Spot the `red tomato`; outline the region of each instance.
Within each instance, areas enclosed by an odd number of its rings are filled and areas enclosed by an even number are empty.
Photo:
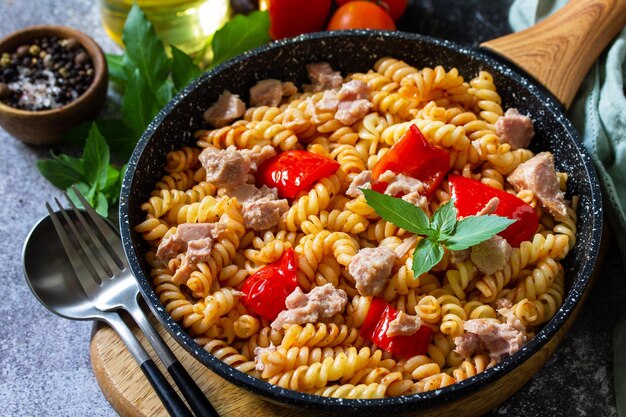
[[[385,9],[395,22],[404,14],[406,9],[408,2],[407,0],[369,0],[374,2]],[[356,0],[336,0],[336,3],[341,6],[347,3]]]
[[[329,30],[358,29],[371,29],[392,30],[396,29],[394,21],[392,19],[383,8],[369,1],[352,1],[343,5],[335,12],[330,21],[327,28]]]
[[[458,218],[476,215],[494,197],[499,198],[499,203],[494,213],[496,215],[517,220],[506,229],[498,234],[507,240],[512,247],[518,247],[524,241],[531,240],[540,222],[533,208],[515,195],[489,186],[471,178],[467,178],[459,175],[449,175],[448,180],[450,189],[455,201]]]
[[[314,32],[323,30],[330,12],[331,0],[271,0],[269,4],[270,24],[270,36],[274,39],[278,39],[295,36],[304,33]]]
[[[336,161],[327,157],[302,150],[290,150],[282,152],[263,163],[257,171],[257,178],[259,185],[266,185],[271,188],[276,188],[281,198],[294,198],[299,192],[309,190],[317,181],[330,175],[337,171],[340,166]]]
[[[417,332],[412,335],[404,336],[388,336],[386,333],[390,322],[394,320],[398,315],[398,311],[396,310],[382,298],[374,297],[371,302],[366,318],[361,327],[360,331],[360,335],[376,344],[379,347],[387,351],[406,358],[412,357],[418,355],[425,355],[429,344],[432,339],[433,333],[429,327],[425,326],[421,326]]]
[[[244,294],[241,300],[246,307],[254,313],[268,320],[274,320],[281,311],[285,309],[285,299],[298,287],[297,280],[297,271],[298,265],[296,256],[293,249],[287,249],[276,262],[270,264],[260,269],[245,281],[241,289]]]
[[[417,126],[413,124],[409,129],[376,164],[372,170],[373,179],[377,180],[387,169],[397,174],[402,173],[424,182],[426,198],[430,196],[443,180],[450,167],[450,154],[446,151],[432,146],[423,135]],[[383,192],[386,188],[386,183],[379,183],[372,186],[375,191]]]

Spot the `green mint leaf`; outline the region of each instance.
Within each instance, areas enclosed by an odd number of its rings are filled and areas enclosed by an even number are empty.
[[[138,70],[140,75],[145,81],[153,92],[156,92],[161,85],[167,80],[170,70],[170,62],[165,51],[164,45],[158,37],[152,24],[146,17],[136,2],[131,8],[125,23],[122,34],[122,39],[125,46],[125,52],[123,60],[123,67],[128,79]]]
[[[93,124],[88,136],[83,153],[82,163],[85,179],[88,184],[93,184],[99,189],[105,188],[107,183],[110,158],[110,151],[105,139],[101,134],[95,124]]]
[[[441,245],[437,242],[428,238],[421,239],[413,253],[413,260],[412,269],[414,273],[414,277],[416,278],[427,272],[443,259],[444,250]]]
[[[123,100],[122,111],[124,124],[129,128],[135,138],[139,139],[147,126],[152,120],[157,113],[159,109],[156,98],[152,90],[141,75],[137,68],[129,78]]]
[[[404,200],[379,193],[375,191],[366,189],[361,189],[365,196],[367,203],[384,219],[410,232],[423,235],[430,235],[431,232],[429,219],[422,209]]]
[[[452,235],[443,242],[449,250],[462,250],[478,244],[490,238],[503,230],[516,221],[508,218],[492,215],[484,215],[482,216],[470,216],[463,219],[458,222]]]
[[[179,90],[183,88],[202,73],[200,69],[193,61],[191,57],[173,45],[171,46],[172,60],[172,77],[175,87]]]
[[[126,82],[128,77],[124,69],[123,60],[123,55],[105,53],[107,64],[109,77],[113,80],[122,84]]]
[[[270,21],[268,11],[257,11],[246,15],[238,14],[219,30],[215,34],[212,42],[213,56],[213,60],[211,66],[216,66],[244,52],[264,44],[270,41],[269,31]]]
[[[63,189],[65,189],[73,184],[84,180],[82,172],[66,165],[57,159],[44,159],[46,160],[41,160],[36,163],[38,169],[43,176],[56,187]]]

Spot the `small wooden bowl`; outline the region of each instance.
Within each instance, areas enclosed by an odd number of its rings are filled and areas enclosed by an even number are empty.
[[[87,35],[70,27],[50,25],[41,25],[26,28],[13,33],[0,41],[0,53],[12,51],[18,47],[24,45],[37,38],[52,36],[77,39],[91,58],[94,69],[94,78],[89,88],[75,100],[59,108],[41,111],[27,111],[11,107],[0,102],[0,126],[13,136],[28,144],[37,145],[52,145],[58,143],[66,131],[88,119],[94,119],[104,104],[106,98],[108,82],[108,74],[106,62],[103,52],[95,41]]]

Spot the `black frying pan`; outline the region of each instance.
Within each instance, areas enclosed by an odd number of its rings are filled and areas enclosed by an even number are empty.
[[[425,415],[440,415],[447,411],[459,415],[472,415],[485,412],[506,399],[524,384],[543,364],[554,350],[571,324],[588,292],[595,262],[598,257],[602,231],[602,203],[599,185],[592,163],[577,134],[563,113],[564,107],[549,91],[517,66],[486,50],[472,50],[450,42],[407,33],[356,30],[344,32],[317,33],[277,42],[242,55],[206,73],[187,87],[162,110],[143,135],[130,160],[121,191],[120,222],[124,246],[131,266],[140,284],[144,297],[155,315],[176,340],[196,358],[225,379],[274,402],[337,414],[377,415],[416,412]],[[409,396],[376,400],[347,400],[319,397],[277,387],[235,370],[206,352],[165,312],[150,284],[149,267],[143,258],[147,246],[132,227],[145,219],[139,206],[149,198],[155,184],[164,174],[166,152],[194,143],[193,132],[203,127],[202,114],[225,88],[246,98],[248,89],[258,80],[269,78],[307,82],[305,63],[324,60],[343,73],[368,70],[382,56],[396,57],[418,67],[442,65],[447,68],[456,67],[468,79],[483,69],[490,71],[503,101],[503,108],[516,107],[533,118],[536,132],[531,148],[535,151],[548,150],[554,154],[558,170],[569,173],[568,196],[579,195],[577,245],[564,262],[568,287],[563,305],[552,320],[520,351],[479,375],[443,389]],[[583,44],[590,39],[599,41],[576,50],[590,62],[584,70],[572,71],[572,62],[562,64],[554,77],[545,77],[556,64],[554,60],[542,68],[523,58],[542,46],[536,38],[530,48],[516,42],[519,37],[545,37],[548,26],[541,24],[539,33],[514,34],[485,44],[495,50],[505,50],[507,45],[515,45],[513,57],[537,76],[547,80],[547,85],[565,105],[569,104],[584,74],[604,46],[626,22],[626,0],[596,0],[587,2],[577,1],[560,16],[574,16],[578,28],[585,26]],[[581,25],[580,20],[588,20],[582,6],[590,4],[590,9],[611,23],[611,33],[599,29],[599,25]],[[563,29],[562,17],[557,16],[555,29]],[[554,49],[544,40],[548,52]],[[566,39],[561,32],[557,39]]]

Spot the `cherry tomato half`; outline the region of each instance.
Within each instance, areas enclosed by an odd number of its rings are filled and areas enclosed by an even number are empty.
[[[371,29],[392,30],[396,29],[394,21],[384,9],[374,3],[367,1],[351,1],[339,7],[332,17],[326,29],[330,30],[357,29]]]
[[[396,22],[404,13],[408,4],[408,0],[369,0],[384,8],[392,18]],[[356,0],[336,0],[336,3],[341,6],[347,3]]]
[[[304,33],[314,32],[323,30],[330,12],[332,0],[317,0],[313,1],[309,0],[304,1],[300,0],[271,0],[269,4],[270,24],[270,36],[274,39],[278,39],[295,36]]]

